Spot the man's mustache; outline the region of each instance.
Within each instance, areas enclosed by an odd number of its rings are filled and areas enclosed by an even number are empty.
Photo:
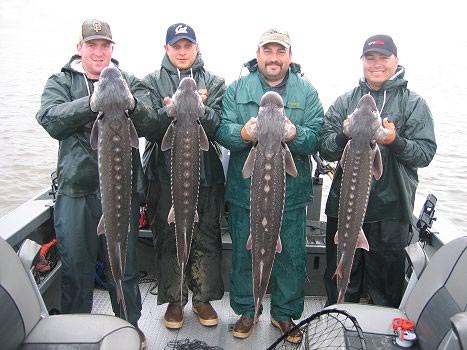
[[[268,62],[264,65],[267,66],[275,64],[273,65],[280,65],[278,66],[282,67],[282,64],[280,62],[276,61],[271,61],[269,62]]]

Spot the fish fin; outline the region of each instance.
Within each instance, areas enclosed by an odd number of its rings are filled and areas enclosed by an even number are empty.
[[[334,237],[334,243],[337,244],[338,244],[338,231],[337,231]]]
[[[297,175],[297,170],[291,153],[287,145],[288,144],[283,143],[285,151],[285,172],[294,177],[298,176]]]
[[[369,244],[363,230],[361,228],[358,236],[357,239],[357,247],[355,248],[361,248],[367,250],[365,251],[369,251]]]
[[[199,216],[197,210],[195,210],[195,214],[194,219],[195,222],[199,222]]]
[[[99,115],[94,122],[93,125],[91,132],[90,140],[90,144],[92,149],[95,150],[98,148],[98,130],[99,126],[98,125]],[[100,113],[99,114],[100,116]]]
[[[173,123],[171,123],[167,129],[167,130],[162,140],[161,146],[161,150],[164,151],[168,150],[168,149],[172,148],[173,129]]]
[[[167,223],[170,225],[171,223],[175,222],[174,212],[174,208],[173,205],[172,205],[168,215]]]
[[[383,166],[381,153],[379,148],[377,144],[375,150],[375,155],[373,165],[373,174],[376,180],[378,180],[381,178],[383,171]]]
[[[345,164],[345,160],[349,149],[350,148],[350,144],[351,140],[349,140],[346,145],[342,154],[340,162],[341,165],[344,169]]]
[[[201,124],[199,124],[200,140],[200,148],[204,151],[208,151],[209,149],[209,141],[204,129]]]
[[[102,215],[98,224],[97,229],[97,234],[100,235],[105,234],[105,228],[104,219],[103,221],[104,216]]]
[[[257,150],[256,147],[252,147],[245,162],[242,170],[242,174],[244,178],[248,178],[252,176],[253,172],[256,155]]]
[[[131,119],[128,119],[129,123],[130,133],[130,143],[131,147],[138,149],[139,149],[139,140],[137,132],[133,123]]]
[[[247,241],[246,248],[248,250],[252,250],[252,238],[251,234],[250,234]]]
[[[276,245],[276,253],[281,253],[282,251],[282,244],[280,236],[279,235]]]

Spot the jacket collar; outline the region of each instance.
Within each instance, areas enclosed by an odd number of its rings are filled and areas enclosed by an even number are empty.
[[[377,91],[387,91],[395,89],[399,87],[403,87],[407,86],[407,81],[404,77],[405,73],[405,69],[403,66],[399,65],[396,70],[395,74],[389,79],[383,83],[382,87]],[[363,77],[362,77],[359,82],[360,87],[366,91],[373,91],[369,86],[366,81],[367,80]]]
[[[78,73],[85,74],[85,71],[82,65],[81,55],[73,55],[70,59],[68,63],[62,68],[62,71],[73,71]],[[118,67],[119,63],[117,60],[112,58],[110,63],[109,66],[112,67]]]

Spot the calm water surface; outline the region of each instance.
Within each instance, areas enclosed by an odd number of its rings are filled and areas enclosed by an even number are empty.
[[[228,83],[237,78],[241,68],[240,63],[254,57],[256,38],[266,28],[277,23],[290,31],[294,49],[294,60],[301,63],[306,75],[318,90],[325,109],[341,94],[355,85],[361,73],[360,46],[364,39],[379,30],[392,34],[398,44],[400,61],[406,68],[409,87],[426,99],[434,116],[438,149],[436,156],[430,166],[419,171],[420,182],[415,210],[417,216],[428,193],[438,196],[437,215],[440,220],[452,223],[459,232],[465,233],[467,218],[464,206],[467,201],[467,157],[465,152],[467,111],[465,107],[467,75],[464,62],[445,53],[455,48],[455,57],[463,58],[467,52],[467,41],[446,35],[431,27],[425,28],[429,35],[413,40],[417,24],[376,26],[372,31],[364,26],[349,28],[349,33],[319,32],[318,27],[326,22],[315,23],[317,35],[310,39],[303,29],[307,26],[299,21],[286,23],[262,20],[251,23],[251,33],[245,28],[243,48],[239,43],[236,49],[218,48],[226,39],[225,35],[211,30],[211,25],[222,25],[220,18],[206,25],[204,14],[161,19],[158,23],[144,20],[129,26],[127,15],[101,8],[92,13],[84,7],[65,16],[60,14],[62,7],[58,1],[37,2],[22,0],[13,2],[0,0],[0,106],[1,114],[0,159],[2,200],[0,204],[0,218],[28,199],[42,191],[50,185],[50,173],[55,169],[58,144],[37,123],[35,116],[40,104],[40,96],[47,78],[61,68],[75,52],[79,26],[87,17],[95,15],[110,22],[116,42],[114,57],[120,60],[122,68],[141,78],[158,67],[162,58],[165,31],[167,26],[180,20],[185,20],[194,25],[207,68],[224,77]],[[449,26],[458,22],[453,20],[443,26],[436,26],[450,34]],[[135,36],[131,34],[136,30],[143,34]],[[341,49],[336,52],[336,41]],[[225,20],[236,22],[234,18]]]

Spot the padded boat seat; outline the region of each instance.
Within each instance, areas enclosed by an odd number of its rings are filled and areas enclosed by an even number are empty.
[[[327,308],[341,309],[345,310],[355,317],[366,335],[373,339],[379,335],[382,339],[393,335],[392,321],[396,316],[412,320],[415,325],[415,331],[420,349],[455,349],[460,348],[460,339],[465,339],[467,328],[462,321],[461,315],[467,310],[467,294],[466,290],[467,272],[467,237],[460,237],[448,243],[442,247],[434,254],[414,288],[408,296],[405,304],[398,309],[378,306],[349,303],[332,305]],[[457,331],[462,333],[455,337],[451,335]],[[453,340],[459,343],[454,345]]]
[[[51,316],[41,314],[41,297],[20,260],[14,251],[4,239],[0,237],[0,255],[2,259],[0,266],[0,303],[2,310],[0,314],[0,349],[43,350],[55,349],[92,350],[123,349],[127,350],[140,349],[140,341],[138,333],[131,324],[117,317],[108,315],[82,314],[57,315]]]

